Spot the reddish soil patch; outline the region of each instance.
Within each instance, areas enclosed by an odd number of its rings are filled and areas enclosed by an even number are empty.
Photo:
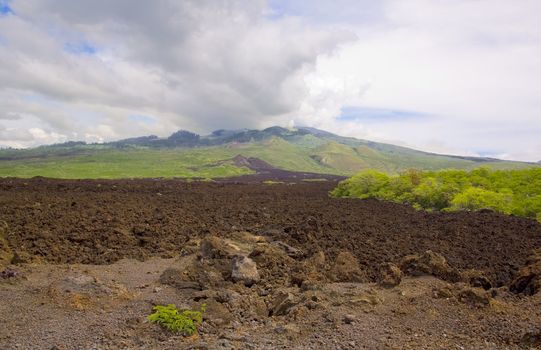
[[[178,180],[163,180],[73,181],[36,178],[31,180],[13,179],[0,179],[0,220],[8,224],[5,235],[10,247],[17,252],[18,259],[59,263],[81,263],[108,264],[123,258],[145,259],[152,256],[166,257],[176,254],[189,239],[210,234],[227,237],[231,232],[243,230],[281,240],[312,254],[322,249],[332,259],[342,250],[350,250],[366,270],[370,279],[374,280],[379,265],[384,262],[398,262],[404,255],[432,250],[445,256],[451,265],[461,270],[473,268],[484,271],[496,285],[507,284],[535,248],[541,247],[541,225],[535,221],[488,212],[429,213],[416,211],[409,206],[369,200],[333,199],[327,193],[337,184],[332,181],[309,183],[267,185],[248,183],[188,183]]]

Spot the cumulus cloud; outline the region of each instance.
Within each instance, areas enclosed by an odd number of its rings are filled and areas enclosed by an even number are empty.
[[[351,125],[346,126],[337,120],[344,106],[357,106],[365,108],[414,111],[424,115],[418,119],[389,120],[382,118],[376,123],[359,118],[355,123],[358,136],[375,136],[376,140],[395,141],[424,150],[464,154],[483,154],[495,156],[506,153],[508,158],[531,160],[541,159],[539,151],[541,128],[541,92],[538,82],[541,77],[541,28],[537,15],[541,10],[541,4],[537,1],[510,2],[506,1],[449,1],[402,0],[385,2],[383,18],[376,23],[350,25],[358,36],[358,40],[346,45],[335,56],[320,56],[315,70],[309,74],[308,84],[310,93],[301,117],[304,123],[316,123],[337,132],[352,132]],[[356,93],[355,85],[361,93]]]
[[[464,154],[503,155],[509,158],[532,160],[540,158],[538,136],[541,132],[541,93],[538,87],[541,74],[541,27],[537,18],[541,5],[535,0],[512,2],[501,0],[388,0],[376,2],[367,0],[312,1],[258,0],[190,0],[184,1],[160,0],[136,4],[132,1],[11,0],[0,15],[0,106],[1,144],[27,146],[63,139],[80,139],[95,142],[147,134],[167,135],[179,128],[205,133],[220,128],[260,127],[293,124],[320,127],[342,134],[402,144],[425,150]],[[346,108],[364,110],[409,111],[424,118],[387,119],[378,113],[368,119],[361,115],[346,120],[340,116]],[[148,116],[153,122],[145,122],[132,116]],[[48,136],[30,131],[40,129]]]
[[[350,32],[309,27],[299,18],[267,19],[267,3],[259,1],[154,1],[136,5],[131,1],[82,1],[42,0],[36,1],[15,1],[11,4],[14,14],[0,19],[0,31],[9,41],[0,48],[0,92],[9,92],[14,99],[7,113],[30,113],[54,129],[96,135],[105,140],[118,136],[126,136],[127,128],[123,126],[129,114],[154,114],[161,122],[149,127],[153,131],[169,133],[178,127],[203,131],[219,128],[260,127],[269,119],[296,110],[307,93],[303,77],[312,68],[320,54],[332,52],[341,43],[354,38]],[[81,129],[79,119],[73,111],[83,109],[94,112],[92,130]],[[24,99],[28,93],[41,97],[41,101]],[[162,131],[164,125],[172,129]]]

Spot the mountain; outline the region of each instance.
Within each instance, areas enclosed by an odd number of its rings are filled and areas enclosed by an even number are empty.
[[[470,169],[482,166],[501,169],[519,168],[539,166],[535,163],[508,161],[482,157],[467,157],[435,154],[398,146],[336,135],[326,131],[305,127],[290,129],[275,126],[262,130],[243,129],[237,130],[217,130],[208,135],[199,135],[182,129],[163,139],[154,135],[126,139],[100,144],[88,144],[74,141],[29,149],[0,149],[0,177],[11,176],[23,177],[42,176],[62,178],[120,178],[143,177],[226,177],[265,171],[271,169],[319,174],[350,175],[368,167],[392,173],[411,168],[434,170],[447,168]]]

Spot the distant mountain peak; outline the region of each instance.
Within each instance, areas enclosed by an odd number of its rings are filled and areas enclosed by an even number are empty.
[[[433,170],[454,168],[461,169],[470,169],[483,165],[501,168],[518,168],[530,166],[541,166],[541,162],[535,163],[504,161],[490,158],[441,155],[416,150],[405,147],[342,136],[312,127],[302,126],[291,128],[273,126],[262,130],[248,129],[240,129],[234,130],[220,129],[206,135],[201,135],[185,130],[179,130],[166,137],[160,137],[153,135],[130,138],[98,145],[72,141],[67,143],[40,147],[26,150],[0,150],[0,160],[15,161],[30,159],[51,159],[51,167],[56,167],[54,160],[63,161],[74,157],[81,161],[99,158],[102,150],[113,150],[113,154],[127,152],[120,159],[134,157],[133,162],[137,162],[146,157],[160,157],[162,149],[169,155],[163,162],[174,162],[174,167],[167,168],[184,169],[184,174],[220,174],[241,173],[249,170],[258,172],[265,171],[293,171],[342,175],[351,175],[363,169],[375,169],[392,173],[411,168],[426,170]],[[41,174],[41,168],[37,167],[35,174]]]

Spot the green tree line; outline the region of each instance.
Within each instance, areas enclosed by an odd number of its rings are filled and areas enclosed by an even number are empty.
[[[519,170],[491,170],[487,168],[479,168],[471,171],[459,170],[421,171],[412,169],[393,176],[374,170],[366,170],[340,183],[330,194],[335,197],[372,198],[410,204],[418,209],[448,211],[489,209],[503,213],[536,219],[541,222],[541,168],[534,168]]]

